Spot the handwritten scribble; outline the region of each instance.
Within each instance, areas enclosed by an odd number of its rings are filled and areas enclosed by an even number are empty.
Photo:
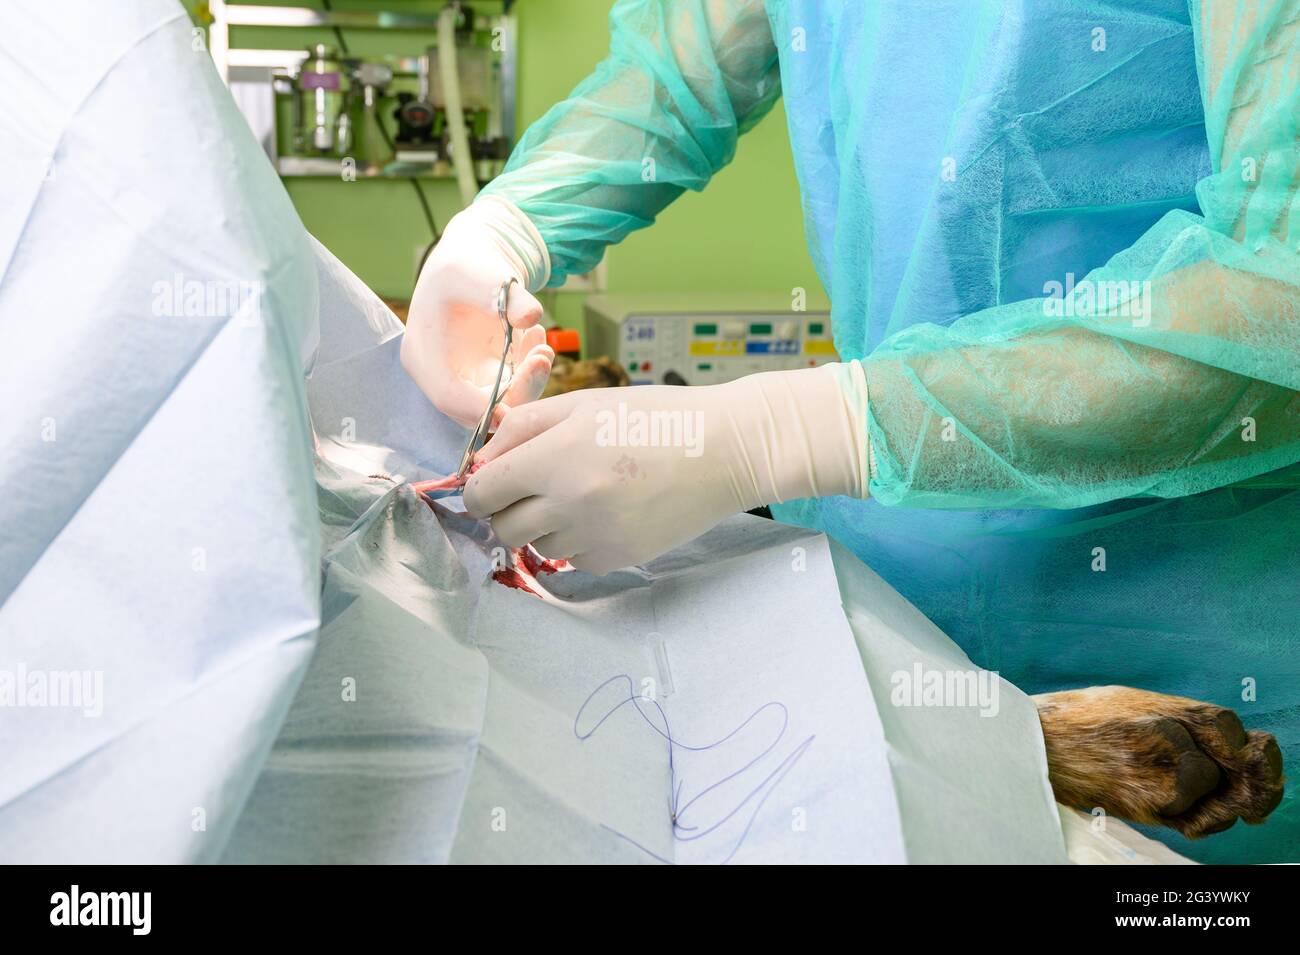
[[[738,802],[716,819],[694,826],[686,818],[700,800],[723,785],[748,773],[780,745],[789,728],[789,712],[784,703],[775,700],[765,703],[731,731],[713,742],[701,745],[691,745],[673,737],[666,712],[658,701],[635,694],[633,679],[628,674],[619,674],[604,681],[591,692],[575,715],[573,731],[579,741],[590,739],[617,711],[630,704],[648,727],[664,739],[667,747],[669,770],[668,812],[674,840],[682,842],[692,842],[708,837],[752,806],[741,834],[720,864],[725,864],[733,859],[746,840],[761,809],[783,779],[808,750],[815,738],[813,734],[801,741]],[[781,724],[773,739],[764,749],[738,769],[705,786],[692,796],[684,799],[686,781],[678,778],[676,751],[703,752],[724,746],[769,709],[780,714]],[[626,685],[627,695],[612,706],[586,731],[580,730],[583,715],[602,690],[621,681]],[[602,823],[603,828],[664,864],[676,864],[627,835]],[[653,707],[649,714],[642,704]],[[652,719],[650,713],[657,714],[658,720]]]

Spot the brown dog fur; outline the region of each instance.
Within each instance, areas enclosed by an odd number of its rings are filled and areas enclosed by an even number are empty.
[[[605,356],[590,359],[576,360],[560,354],[555,360],[547,385],[543,393],[542,398],[584,389],[629,386],[630,379],[626,371],[620,364]]]
[[[1224,830],[1241,818],[1253,825],[1261,822],[1281,801],[1284,786],[1281,752],[1272,734],[1245,730],[1234,711],[1207,703],[1125,687],[1107,686],[1045,694],[1035,697],[1043,730],[1051,784],[1059,802],[1088,812],[1100,808],[1112,815],[1140,822],[1167,825],[1192,839]]]

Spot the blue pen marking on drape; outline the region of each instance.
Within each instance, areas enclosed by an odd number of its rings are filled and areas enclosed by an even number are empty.
[[[574,720],[574,734],[581,742],[591,738],[609,718],[630,703],[645,723],[667,742],[670,775],[668,807],[674,839],[683,842],[695,841],[711,834],[737,815],[753,800],[757,800],[740,836],[721,864],[729,862],[743,845],[762,807],[784,777],[802,757],[816,737],[812,734],[801,742],[737,804],[717,821],[703,829],[684,824],[683,817],[698,800],[749,770],[776,748],[785,736],[789,723],[789,711],[781,701],[771,701],[762,705],[734,729],[716,741],[703,745],[690,745],[673,738],[667,714],[657,700],[636,696],[632,678],[626,674],[619,674],[608,679],[595,688],[579,708]],[[682,794],[685,782],[677,778],[675,751],[702,752],[720,747],[738,734],[770,708],[781,713],[781,726],[771,743],[757,755],[738,769],[706,787],[683,803]],[[586,709],[601,691],[620,680],[626,682],[628,694],[610,709],[586,732],[580,731],[579,724]],[[616,829],[602,824],[604,828],[665,864],[675,864]],[[662,721],[662,728],[653,721],[641,707],[641,702],[651,703]]]

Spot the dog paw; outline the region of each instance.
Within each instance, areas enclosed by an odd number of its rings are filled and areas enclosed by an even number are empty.
[[[1088,811],[1099,807],[1112,815],[1140,822],[1168,825],[1191,839],[1226,830],[1240,818],[1251,824],[1261,823],[1282,800],[1284,785],[1281,751],[1272,734],[1246,730],[1234,711],[1212,704],[1125,687],[1098,687],[1035,696],[1043,728],[1051,780],[1058,801]]]

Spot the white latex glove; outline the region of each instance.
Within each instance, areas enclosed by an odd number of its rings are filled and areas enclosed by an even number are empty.
[[[710,387],[647,386],[585,390],[562,395],[511,410],[476,460],[481,465],[465,487],[464,501],[471,516],[490,517],[495,533],[508,547],[531,543],[547,558],[568,558],[577,568],[599,574],[652,558],[700,534],[733,513],[794,498],[843,494],[867,496],[866,382],[860,364],[855,362],[812,369],[765,373]]]
[[[438,409],[467,428],[475,426],[486,408],[501,356],[503,336],[495,305],[501,284],[512,276],[519,281],[511,290],[506,314],[515,330],[511,344],[516,370],[493,419],[497,423],[510,407],[535,400],[544,389],[554,356],[540,324],[543,308],[531,293],[546,285],[550,265],[544,243],[527,217],[510,203],[495,197],[482,197],[451,219],[420,273],[410,307],[401,353],[402,366]]]

